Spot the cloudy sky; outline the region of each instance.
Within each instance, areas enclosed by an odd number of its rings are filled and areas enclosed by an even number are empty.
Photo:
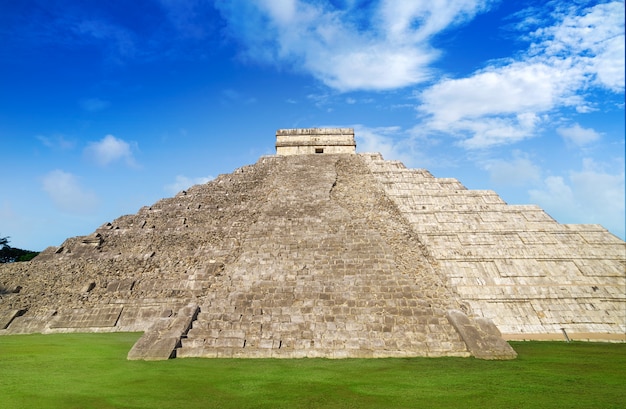
[[[276,128],[323,127],[355,127],[358,152],[381,152],[386,159],[400,159],[409,167],[429,169],[436,177],[455,177],[470,189],[493,189],[510,204],[538,204],[560,223],[598,223],[624,239],[624,135],[624,5],[623,1],[371,0],[153,0],[126,1],[24,0],[0,2],[0,159],[3,183],[0,192],[0,237],[9,236],[12,246],[34,250],[61,244],[65,238],[92,233],[98,226],[193,185],[254,162],[262,155],[273,154]]]

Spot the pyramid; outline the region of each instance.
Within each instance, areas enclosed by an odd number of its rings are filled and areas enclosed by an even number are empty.
[[[626,341],[626,243],[598,225],[560,225],[537,206],[507,205],[494,191],[468,190],[456,179],[436,178],[424,169],[407,169],[401,162],[384,160],[379,153],[356,153],[353,129],[284,129],[276,132],[276,155],[261,157],[257,163],[234,171],[102,225],[91,235],[67,239],[61,246],[48,248],[31,262],[0,265],[0,335],[33,333],[140,331],[144,333],[129,352],[128,359],[165,359],[175,357],[243,357],[247,358],[469,356],[486,359],[509,359],[517,356],[506,340],[557,340]]]

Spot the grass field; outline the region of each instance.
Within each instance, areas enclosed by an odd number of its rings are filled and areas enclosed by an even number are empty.
[[[359,359],[336,360],[314,359],[282,360],[260,359],[179,359],[155,362],[127,361],[126,354],[140,334],[133,333],[97,334],[18,335],[0,337],[0,408],[6,408],[239,408],[593,408],[626,408],[626,344],[531,342],[511,343],[520,356],[516,360],[499,362],[462,358]]]

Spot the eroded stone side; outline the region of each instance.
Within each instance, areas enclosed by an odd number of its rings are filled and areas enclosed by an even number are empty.
[[[238,256],[238,236],[255,220],[256,204],[263,200],[262,183],[273,165],[262,157],[255,166],[243,167],[228,175],[221,175],[207,185],[199,185],[139,210],[136,214],[123,216],[98,228],[92,235],[67,239],[61,246],[47,249],[34,260],[27,263],[14,263],[0,266],[0,316],[4,316],[14,310],[22,310],[23,314],[11,320],[1,334],[42,332],[103,331],[146,331],[156,321],[167,315],[171,315],[194,300],[205,297],[208,292],[222,285],[224,265]],[[122,311],[115,320],[110,311]]]

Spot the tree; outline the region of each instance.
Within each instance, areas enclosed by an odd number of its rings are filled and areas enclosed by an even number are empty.
[[[5,237],[0,237],[0,263],[8,263],[13,262],[28,261],[35,257],[39,253],[33,251],[16,248],[9,246],[9,236]]]

